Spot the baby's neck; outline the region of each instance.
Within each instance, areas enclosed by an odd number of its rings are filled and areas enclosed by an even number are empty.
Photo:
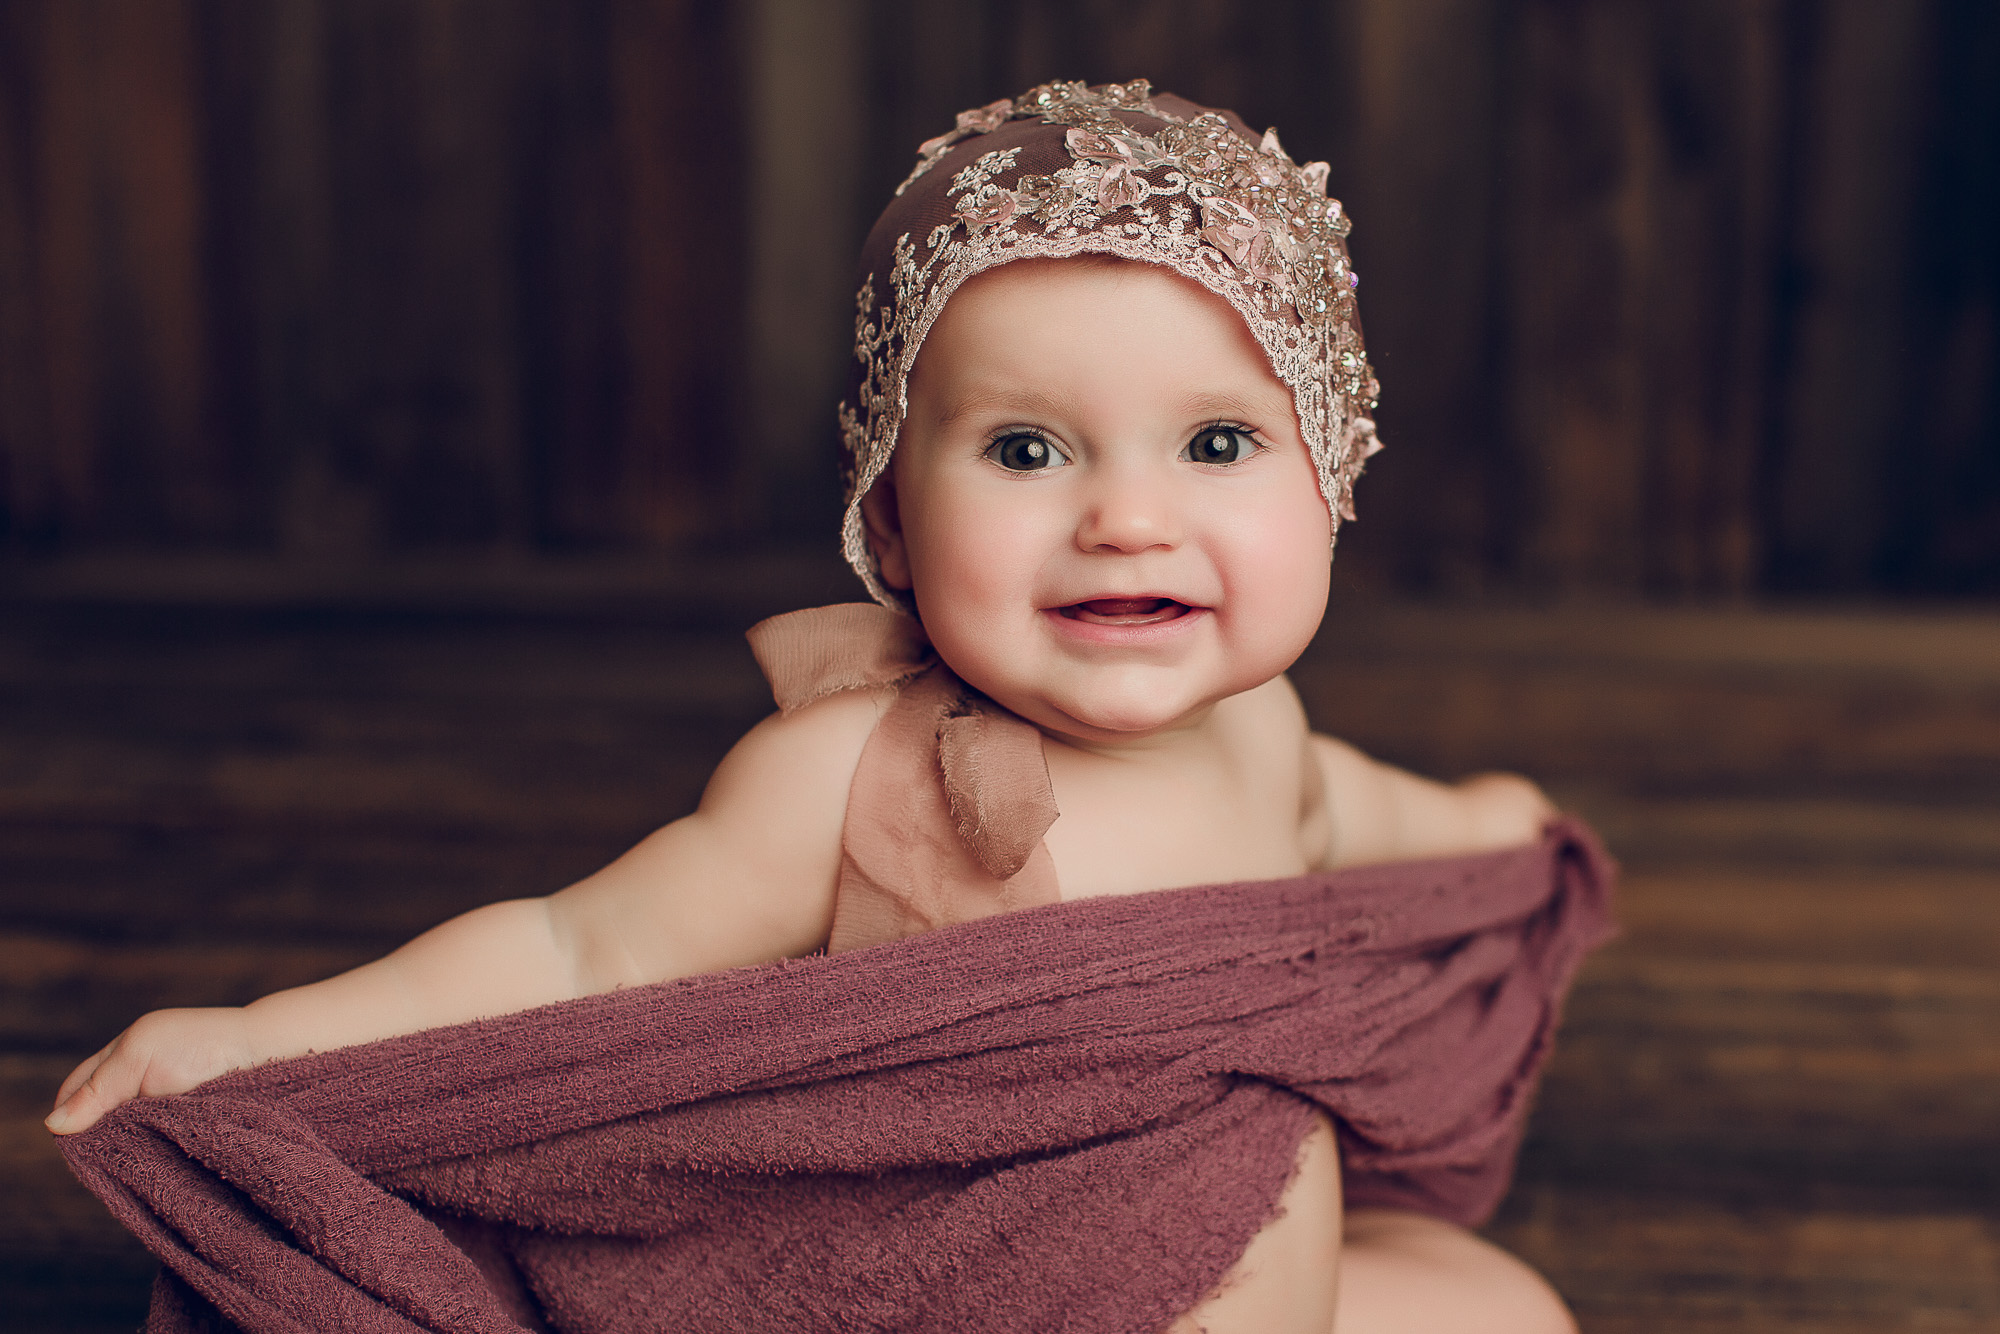
[[[1278,878],[1301,873],[1310,865],[1301,824],[1309,748],[1304,717],[1288,682],[1282,678],[1217,702],[1179,726],[1122,741],[1071,737],[1046,729],[1043,749],[1059,817],[1045,836],[1065,898],[1242,879]]]
[[[1296,698],[1286,678],[1280,677],[1249,690],[1201,706],[1159,727],[1133,732],[1083,728],[1031,719],[1044,736],[1045,744],[1085,757],[1150,764],[1205,763],[1233,748],[1248,720],[1267,713],[1272,703]]]

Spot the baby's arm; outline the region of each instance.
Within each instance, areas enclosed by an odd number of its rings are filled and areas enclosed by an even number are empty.
[[[1309,743],[1318,779],[1324,784],[1328,831],[1327,850],[1321,864],[1326,867],[1478,852],[1533,842],[1556,810],[1537,786],[1516,774],[1479,774],[1455,784],[1440,783],[1375,760],[1342,741],[1314,733]]]
[[[179,1093],[231,1069],[504,1013],[589,994],[807,953],[823,944],[829,932],[846,800],[855,766],[885,700],[850,693],[762,723],[737,744],[714,773],[696,812],[661,829],[604,870],[548,898],[495,902],[448,921],[381,959],[324,981],[279,992],[240,1008],[166,1010],[147,1014],[75,1070],[63,1084],[48,1124],[56,1133],[80,1132],[130,1096]]]

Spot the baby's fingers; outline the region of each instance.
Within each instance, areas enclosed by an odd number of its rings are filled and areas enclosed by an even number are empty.
[[[44,1124],[55,1134],[72,1134],[88,1128],[107,1112],[135,1096],[183,1093],[217,1074],[252,1063],[253,1057],[241,1009],[225,1008],[157,1011],[143,1016],[96,1056],[79,1066],[64,1083],[56,1107]]]
[[[105,1113],[138,1093],[144,1072],[144,1063],[130,1055],[121,1040],[115,1042],[74,1071],[59,1093],[57,1106],[45,1120],[45,1127],[60,1135],[79,1133],[96,1123]]]
[[[59,1108],[90,1076],[117,1044],[118,1039],[114,1039],[78,1065],[64,1080],[55,1098],[54,1105]]]

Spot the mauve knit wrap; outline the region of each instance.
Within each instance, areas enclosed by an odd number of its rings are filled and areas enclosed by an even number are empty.
[[[1315,1105],[1338,1123],[1348,1203],[1405,1205],[1469,1224],[1487,1216],[1503,1194],[1564,991],[1583,954],[1608,934],[1610,863],[1580,824],[1556,821],[1538,845],[1489,854],[1034,907],[864,949],[681,980],[236,1072],[182,1096],[134,1099],[62,1146],[74,1171],[165,1263],[148,1329],[285,1331],[1028,1330],[1153,1333],[1205,1295],[1268,1218]]]

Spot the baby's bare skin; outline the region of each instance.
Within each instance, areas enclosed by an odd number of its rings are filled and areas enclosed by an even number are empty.
[[[1041,729],[1059,817],[1045,837],[1064,898],[1083,898],[1486,850],[1533,841],[1552,809],[1529,782],[1497,774],[1443,785],[1376,762],[1335,739],[1313,735],[1284,671],[1311,640],[1325,606],[1331,526],[1286,391],[1229,307],[1183,278],[1138,266],[1021,263],[973,279],[946,305],[911,379],[910,413],[892,471],[868,496],[865,513],[886,584],[911,594],[938,654],[966,681]],[[607,991],[809,953],[825,946],[830,931],[848,793],[862,752],[892,693],[839,694],[753,728],[716,770],[695,813],[662,829],[605,870],[548,898],[492,904],[439,926],[379,962],[236,1009],[162,1011],[144,1017],[69,1076],[48,1125],[74,1134],[131,1096],[180,1093],[227,1070]],[[1559,1334],[1572,1328],[1559,1302],[1526,1268],[1458,1228],[1412,1215],[1341,1211],[1338,1147],[1325,1121],[1307,1139],[1278,1212],[1217,1291],[1185,1319],[1214,1334],[1338,1328],[1341,1333]],[[1035,472],[1002,465],[1028,436],[1047,447]]]
[[[1575,1324],[1560,1299],[1539,1275],[1510,1255],[1462,1229],[1415,1212],[1381,1209],[1343,1211],[1336,1135],[1323,1116],[1300,1147],[1293,1177],[1278,1203],[1275,1218],[1253,1238],[1244,1255],[1209,1297],[1173,1324],[1167,1334],[1349,1334],[1438,1334],[1463,1330],[1494,1334],[1575,1334]]]

